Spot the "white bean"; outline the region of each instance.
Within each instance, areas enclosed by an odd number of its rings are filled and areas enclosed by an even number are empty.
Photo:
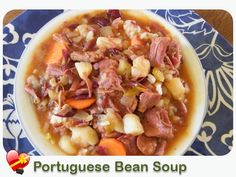
[[[181,78],[174,78],[165,82],[165,85],[168,89],[174,98],[175,99],[179,100],[183,100],[185,95],[185,89],[180,79]]]
[[[133,61],[133,66],[131,68],[131,73],[132,77],[136,78],[141,77],[145,77],[149,74],[150,68],[150,64],[149,60],[145,59],[144,56],[142,56],[135,58]]]
[[[109,108],[107,110],[107,114],[101,116],[98,123],[101,127],[102,125],[108,133],[114,131],[114,130],[118,132],[122,133],[124,132],[124,128],[123,124],[122,119],[117,113],[115,113],[113,109]]]
[[[137,115],[133,114],[126,114],[123,118],[124,126],[124,130],[126,134],[130,134],[136,136],[142,134],[144,131],[142,124],[140,123],[140,119]]]
[[[98,143],[99,139],[98,138],[97,132],[92,128],[89,126],[85,126],[83,127],[75,127],[71,128],[72,134],[71,140],[75,143],[79,145],[81,147],[86,147],[90,145],[94,145]]]
[[[82,79],[85,79],[90,75],[92,71],[92,67],[91,63],[87,62],[76,62],[75,65],[77,71],[79,75]]]
[[[66,135],[65,135],[61,137],[58,143],[60,148],[65,152],[69,154],[75,154],[77,153],[77,149],[71,140],[70,136]]]

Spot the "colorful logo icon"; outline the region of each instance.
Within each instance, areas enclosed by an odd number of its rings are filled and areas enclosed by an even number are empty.
[[[6,158],[8,163],[12,169],[14,171],[19,174],[23,174],[24,172],[23,168],[27,166],[28,165],[30,160],[30,156],[29,155],[25,153],[21,153],[20,156],[18,152],[14,150],[10,150],[7,154]]]

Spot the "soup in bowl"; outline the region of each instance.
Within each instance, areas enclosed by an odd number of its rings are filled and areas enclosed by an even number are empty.
[[[195,51],[187,40],[181,33],[162,18],[148,11],[124,10],[89,10],[87,11],[69,11],[60,15],[52,20],[41,29],[27,47],[22,56],[17,73],[15,96],[17,111],[23,127],[29,139],[41,154],[46,155],[151,155],[180,155],[184,153],[194,140],[199,130],[206,111],[207,101],[207,95],[203,70]]]

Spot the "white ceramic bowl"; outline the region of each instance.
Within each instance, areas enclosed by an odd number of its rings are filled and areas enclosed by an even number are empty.
[[[22,55],[17,71],[15,90],[15,100],[18,116],[22,125],[27,136],[31,142],[39,152],[43,155],[56,155],[65,154],[54,145],[51,145],[40,130],[40,126],[34,110],[34,106],[30,101],[29,96],[25,93],[24,88],[25,81],[24,80],[28,66],[30,64],[32,55],[37,48],[40,43],[41,43],[54,32],[57,27],[65,21],[81,14],[89,12],[93,10],[76,10],[68,11],[60,15],[53,19],[40,29],[37,34],[30,42],[25,50]],[[203,120],[205,116],[207,105],[207,92],[203,70],[199,59],[193,48],[186,38],[174,27],[161,17],[151,12],[147,11],[143,11],[127,10],[134,15],[146,15],[150,18],[156,21],[168,30],[172,35],[175,38],[180,42],[183,54],[184,61],[188,68],[188,72],[191,76],[193,82],[193,86],[195,90],[195,96],[193,105],[195,106],[193,112],[190,123],[184,137],[169,151],[168,155],[181,155],[185,153],[188,147],[192,144],[196,137],[200,129]]]

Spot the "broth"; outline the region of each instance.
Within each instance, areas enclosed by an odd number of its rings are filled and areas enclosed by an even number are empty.
[[[186,99],[187,101],[186,106],[188,111],[183,117],[183,122],[180,124],[173,124],[174,130],[174,138],[167,140],[166,150],[164,154],[168,156],[168,152],[172,150],[182,139],[186,134],[188,130],[188,127],[191,121],[191,116],[193,112],[194,104],[193,106],[194,100],[194,88],[192,85],[192,81],[187,71],[187,67],[184,62],[181,65],[179,70],[180,74],[179,76],[188,84],[190,92],[186,94]],[[47,68],[47,63],[46,65],[44,59],[51,45],[53,45],[54,41],[51,36],[40,45],[38,51],[35,51],[35,55],[33,57],[25,78],[25,81],[34,72],[37,67],[38,76],[39,75],[45,72]],[[168,31],[168,29],[166,29],[154,21],[145,16],[142,17],[134,16],[128,13],[128,11],[121,11],[122,20],[135,20],[141,28],[149,28],[150,32],[154,33],[155,32],[161,33],[163,36],[167,36],[171,37],[171,35]],[[49,124],[44,122],[49,122],[50,118],[49,113],[53,110],[49,110],[42,112],[41,110],[35,109],[38,116],[38,119],[44,133],[50,133],[50,139],[53,143],[57,144],[60,138],[60,135],[54,132],[54,130]],[[63,23],[54,33],[62,33],[63,28],[76,24],[82,24],[85,19],[89,19],[95,16],[105,16],[106,12],[102,11],[94,11],[94,12],[80,16],[74,18]],[[143,155],[141,152],[134,155]],[[120,33],[124,33],[121,29]],[[67,133],[71,136],[71,132]]]

